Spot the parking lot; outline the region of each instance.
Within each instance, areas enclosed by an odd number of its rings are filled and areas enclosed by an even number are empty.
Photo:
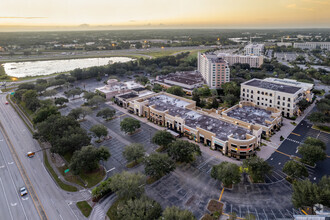
[[[283,165],[289,158],[279,153],[275,152],[268,161],[274,168],[273,172],[266,176],[265,183],[261,184],[252,184],[248,181],[246,176],[244,176],[241,183],[234,186],[233,190],[225,189],[221,200],[224,204],[224,212],[227,213],[235,212],[239,217],[243,217],[247,214],[251,214],[255,215],[257,219],[267,219],[292,218],[293,214],[297,214],[300,212],[294,209],[291,200],[291,195],[292,191],[291,186],[285,179],[285,175],[281,170]],[[218,199],[222,188],[220,182],[211,178],[210,173],[213,165],[221,163],[221,159],[206,154],[199,157],[191,164],[180,164],[175,171],[152,184],[146,186],[146,193],[152,198],[161,204],[163,208],[174,205],[182,208],[191,210],[197,218],[206,213],[207,204],[210,199]],[[141,123],[141,128],[136,134],[128,135],[120,131],[120,121],[127,117],[132,117],[123,111],[116,110],[116,115],[114,119],[106,122],[101,118],[96,117],[97,109],[80,124],[84,129],[88,130],[95,124],[101,123],[107,127],[111,138],[100,143],[93,143],[97,146],[105,146],[109,148],[111,155],[110,159],[103,163],[108,172],[109,177],[124,170],[144,172],[143,165],[130,169],[126,168],[127,161],[123,158],[122,153],[124,147],[131,143],[142,143],[149,155],[158,147],[151,143],[150,139],[157,130],[153,127],[145,123]],[[80,106],[84,102],[82,98],[68,102],[68,107],[61,109],[62,114],[68,114],[72,109]],[[286,146],[287,150],[294,153],[298,144],[287,139],[285,144],[289,143],[294,145]],[[301,143],[301,138],[297,139],[293,134],[288,137]],[[110,105],[104,103],[98,108],[101,109],[105,107],[114,108]],[[300,132],[301,127],[297,126],[298,131],[293,132]],[[315,133],[310,135],[319,135]]]

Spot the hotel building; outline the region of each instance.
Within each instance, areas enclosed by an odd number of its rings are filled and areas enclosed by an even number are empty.
[[[251,68],[260,68],[260,67],[263,63],[263,56],[257,56],[245,55],[229,54],[223,53],[219,53],[217,56],[223,59],[228,62],[229,65],[231,66],[237,63],[242,64],[249,64]]]
[[[228,62],[214,54],[210,54],[198,53],[198,71],[199,71],[209,87],[212,89],[216,89],[220,88],[222,84],[230,81],[230,69],[228,63]]]
[[[250,55],[259,56],[263,55],[264,51],[264,44],[259,44],[251,43],[247,45],[244,48],[245,55]]]

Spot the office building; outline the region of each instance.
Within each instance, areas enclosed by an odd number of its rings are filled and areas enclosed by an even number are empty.
[[[221,88],[221,85],[225,83],[230,81],[230,69],[228,63],[228,62],[221,58],[217,57],[217,55],[213,54],[198,53],[198,71],[199,71],[206,82],[207,85],[212,89],[216,89]]]
[[[262,108],[274,107],[280,110],[283,116],[291,117],[300,113],[297,104],[300,100],[305,99],[308,101],[312,101],[313,95],[311,91],[313,84],[297,82],[296,80],[284,79],[268,78],[263,80],[259,79],[253,79],[248,81],[241,84],[241,100],[251,102]]]

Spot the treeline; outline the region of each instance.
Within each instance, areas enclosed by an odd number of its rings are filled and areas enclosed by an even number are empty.
[[[165,56],[157,58],[151,59],[140,58],[137,60],[124,63],[116,63],[109,65],[101,66],[97,66],[85,69],[76,69],[70,72],[71,76],[78,80],[105,76],[105,74],[110,75],[119,75],[132,74],[138,72],[148,73],[154,75],[162,74],[166,74],[177,71],[185,71],[194,70],[197,65],[197,58],[193,59],[186,59],[190,52],[185,52],[179,54],[175,56]]]

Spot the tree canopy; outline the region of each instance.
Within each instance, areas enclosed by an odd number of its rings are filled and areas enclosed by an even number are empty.
[[[166,147],[174,141],[175,139],[172,134],[165,130],[158,130],[154,135],[152,138],[152,141],[153,143],[163,147]]]
[[[184,140],[177,140],[169,145],[168,150],[168,154],[175,160],[180,162],[184,162],[189,163],[193,161],[196,154],[197,155],[201,155],[201,151],[198,145]]]
[[[283,171],[285,173],[289,176],[294,179],[305,177],[308,177],[308,173],[307,169],[304,165],[293,160],[289,160],[284,164]]]
[[[211,177],[218,180],[222,181],[223,185],[226,186],[230,186],[230,185],[239,183],[241,179],[241,175],[239,166],[235,164],[227,162],[222,162],[221,164],[213,166],[211,172]]]
[[[93,146],[89,145],[91,146],[86,146],[81,148],[81,150],[78,150],[74,152],[69,166],[71,170],[72,170],[74,174],[78,174],[82,172],[83,171],[92,171],[98,168],[99,166],[99,161],[102,160],[106,161],[111,156],[108,149],[107,148],[102,146],[102,147],[97,148]]]
[[[109,120],[113,118],[115,115],[116,111],[112,109],[108,108],[104,108],[102,109],[98,112],[96,116],[99,117],[101,117],[105,119],[105,120]]]
[[[167,207],[163,212],[162,216],[163,220],[196,220],[195,216],[189,211],[187,210],[182,210],[177,207],[173,206],[171,207]]]
[[[177,86],[173,86],[169,88],[165,91],[167,92],[174,95],[179,96],[184,96],[185,94],[185,93],[182,88],[183,87]]]
[[[108,131],[107,127],[103,126],[105,125],[99,124],[95,124],[97,125],[93,125],[90,129],[90,130],[96,138],[97,136],[99,141],[101,140],[99,139],[103,136],[107,136],[108,135]]]
[[[133,143],[125,147],[124,152],[123,150],[123,155],[125,159],[129,162],[133,161],[137,162],[137,160],[143,157],[145,153],[145,150],[142,144],[138,143]]]
[[[122,120],[120,124],[121,130],[125,132],[126,133],[132,133],[137,130],[136,129],[140,128],[141,124],[140,126],[140,121],[134,118],[128,117]]]
[[[250,158],[243,161],[243,167],[247,168],[248,172],[248,174],[252,177],[253,181],[257,182],[261,182],[264,181],[264,176],[270,172],[272,168],[268,163],[261,158],[256,156],[254,156]]]
[[[150,176],[154,178],[158,179],[174,170],[175,168],[175,162],[166,154],[152,153],[154,154],[150,154],[150,156],[146,157],[144,161],[145,167],[145,173]]]

